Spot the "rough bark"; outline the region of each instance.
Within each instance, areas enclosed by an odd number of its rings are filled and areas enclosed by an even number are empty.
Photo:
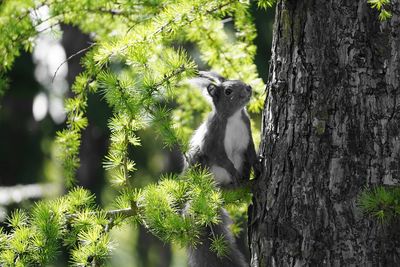
[[[379,185],[399,185],[400,178],[400,2],[392,1],[393,17],[386,22],[380,22],[375,11],[368,5],[366,0],[311,0],[281,1],[277,3],[268,92],[263,117],[263,139],[259,152],[264,156],[262,173],[254,193],[253,206],[249,213],[249,238],[253,266],[400,266],[399,224],[381,225],[362,213],[357,205],[357,197],[364,188]]]

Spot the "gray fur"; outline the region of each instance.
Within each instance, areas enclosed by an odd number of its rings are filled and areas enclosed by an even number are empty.
[[[200,72],[199,77],[194,80],[196,84],[203,88],[211,98],[213,109],[204,123],[205,131],[204,135],[201,140],[192,145],[187,156],[189,166],[198,165],[209,168],[216,165],[225,169],[231,178],[230,184],[218,184],[222,187],[236,187],[245,184],[249,179],[251,168],[256,164],[256,154],[251,134],[250,120],[244,106],[249,102],[251,94],[251,87],[238,80],[227,80],[218,74],[211,72]],[[194,267],[243,267],[248,265],[245,261],[243,254],[238,250],[233,237],[228,228],[230,221],[229,217],[225,210],[221,210],[221,224],[211,226],[215,236],[223,234],[227,239],[229,246],[229,252],[226,258],[218,258],[210,249],[211,228],[207,227],[200,238],[201,244],[194,248],[189,248],[189,266]],[[225,149],[224,143],[228,119],[233,115],[240,110],[240,117],[247,129],[248,139],[249,140],[247,148],[243,153],[243,160],[241,170],[237,170],[233,162],[229,159]]]
[[[248,181],[251,168],[256,162],[256,154],[252,137],[251,132],[250,120],[244,107],[249,101],[251,94],[251,87],[238,80],[226,80],[221,76],[212,72],[200,72],[200,77],[194,82],[203,87],[203,90],[207,90],[212,100],[213,109],[205,122],[207,131],[202,142],[202,147],[191,147],[187,156],[189,167],[196,164],[210,168],[215,164],[224,168],[232,177],[232,184],[226,186],[239,186],[240,182]],[[248,129],[249,139],[248,147],[245,153],[242,171],[240,174],[235,168],[233,164],[227,156],[224,145],[225,132],[228,120],[234,113],[241,109],[241,118]],[[228,96],[223,93],[227,89],[231,89],[232,93]]]

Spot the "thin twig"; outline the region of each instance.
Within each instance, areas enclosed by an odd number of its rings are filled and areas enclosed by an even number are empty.
[[[37,34],[39,34],[47,31],[50,30],[55,27],[60,25],[61,23],[62,22],[59,22],[55,23],[41,30],[37,31]]]
[[[213,228],[211,224],[210,223],[209,227],[211,231],[211,233],[214,239],[216,239],[216,236],[213,230]]]
[[[121,209],[105,211],[105,216],[108,218],[114,218],[119,215],[123,215],[127,217],[130,217],[135,215],[136,213],[135,209],[129,208],[124,208],[126,209]],[[78,214],[74,213],[72,214],[67,214],[66,217],[67,220],[70,220],[78,217]],[[94,211],[92,212],[87,213],[91,215],[96,215],[102,213],[102,211]]]
[[[52,83],[54,82],[55,76],[56,78],[57,73],[62,66],[63,65],[76,56],[88,50],[93,47],[93,46],[97,44],[95,42],[93,43],[89,46],[78,51],[70,56],[59,65],[56,70],[52,78]]]
[[[110,231],[109,230],[114,226],[114,218],[112,218],[114,217],[110,218],[108,223],[106,225],[104,229],[104,230],[106,233]]]

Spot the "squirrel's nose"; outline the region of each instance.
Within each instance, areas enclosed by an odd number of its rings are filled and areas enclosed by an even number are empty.
[[[248,85],[248,86],[245,87],[245,88],[247,92],[251,92],[252,91],[252,87]]]

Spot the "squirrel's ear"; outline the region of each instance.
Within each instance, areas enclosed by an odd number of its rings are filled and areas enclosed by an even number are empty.
[[[189,84],[194,85],[202,90],[203,95],[204,95],[209,102],[213,103],[213,99],[214,99],[219,96],[219,91],[218,89],[225,80],[226,79],[214,72],[212,72],[200,71],[198,77],[188,80]]]
[[[211,83],[211,81],[209,79],[197,77],[195,78],[191,78],[193,79],[188,80],[188,83],[201,89],[204,89],[208,87]]]
[[[208,94],[212,97],[216,97],[218,92],[218,89],[216,85],[211,83],[207,86],[207,88]]]
[[[214,72],[204,71],[199,71],[199,77],[207,79],[217,84],[220,84],[224,82],[225,80],[225,78],[218,74]]]

